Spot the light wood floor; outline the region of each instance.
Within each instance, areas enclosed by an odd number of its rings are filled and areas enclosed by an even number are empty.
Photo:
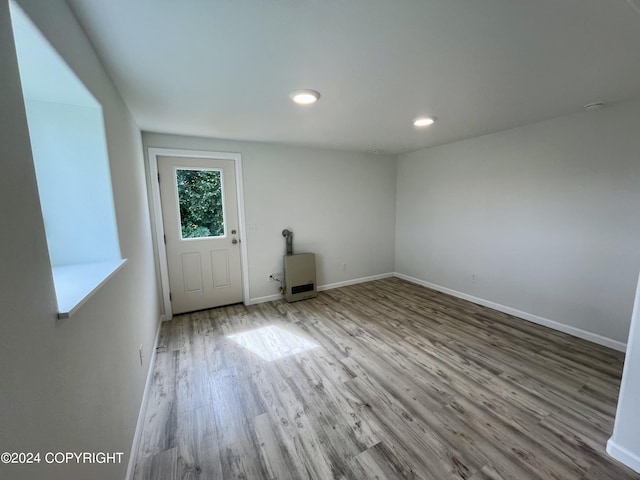
[[[153,382],[135,470],[135,479],[392,479],[549,479],[638,480],[640,476],[608,457],[604,446],[611,435],[624,354],[449,296],[393,278],[323,292],[315,299],[290,304],[280,301],[247,307],[240,305],[182,315],[162,325]]]

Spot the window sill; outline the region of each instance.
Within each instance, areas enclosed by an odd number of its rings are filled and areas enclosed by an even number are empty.
[[[126,258],[112,261],[87,264],[68,265],[53,267],[53,274],[58,305],[58,318],[69,318],[103,285],[125,264]]]

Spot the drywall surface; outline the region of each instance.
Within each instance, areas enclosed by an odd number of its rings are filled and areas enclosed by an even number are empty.
[[[640,160],[640,103],[627,103],[556,119],[451,144],[402,155],[398,157],[396,221],[396,272],[470,296],[478,298],[566,326],[594,340],[608,339],[624,348],[629,329],[635,286],[640,264],[640,221]]]
[[[640,282],[639,280],[636,296],[630,332],[627,345],[624,370],[618,402],[613,434],[607,445],[607,451],[614,457],[640,473],[640,417],[638,413],[638,402],[640,398],[640,347]]]
[[[314,252],[316,256],[318,286],[329,285],[393,272],[393,256],[395,229],[395,164],[394,157],[340,151],[156,134],[144,132],[143,137],[145,151],[150,147],[231,152],[242,154],[246,223],[249,228],[241,231],[242,239],[248,243],[249,297],[252,301],[278,294],[278,283],[268,281],[268,274],[282,272],[282,257],[285,252],[285,241],[280,232],[287,227],[294,232],[294,253]]]
[[[49,248],[50,261],[54,266],[96,262],[121,259],[113,210],[112,190],[104,134],[103,114],[99,107],[82,106],[27,99],[26,108],[33,156]]]
[[[22,7],[103,106],[117,221],[122,255],[128,263],[71,318],[63,320],[56,319],[56,303],[21,90],[7,2],[0,1],[0,158],[3,168],[0,183],[0,217],[3,227],[0,237],[0,322],[2,329],[0,342],[0,452],[123,452],[122,463],[109,464],[45,463],[30,465],[0,465],[0,478],[64,480],[85,479],[110,480],[124,477],[160,313],[156,284],[140,133],[64,0],[25,0],[18,2]],[[145,353],[144,365],[139,364],[138,348],[142,343]]]

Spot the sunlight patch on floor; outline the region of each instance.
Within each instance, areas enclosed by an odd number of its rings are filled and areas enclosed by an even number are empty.
[[[310,350],[319,346],[319,345],[297,335],[283,328],[276,326],[269,326],[228,336],[230,339],[254,353],[266,361],[273,361]]]

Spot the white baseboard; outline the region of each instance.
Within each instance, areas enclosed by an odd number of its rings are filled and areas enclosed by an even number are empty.
[[[609,455],[620,462],[632,469],[638,473],[640,473],[640,457],[615,443],[612,439],[609,439],[607,443],[606,450]]]
[[[162,322],[162,317],[158,325],[155,337],[146,380],[133,440],[125,479],[128,480],[132,480],[134,474],[135,464],[146,413],[147,402],[153,379],[153,375],[156,359],[157,349]]]
[[[395,273],[387,273],[359,278],[317,286],[317,291],[323,291],[341,287],[363,283],[381,279],[393,277]],[[253,298],[249,299],[249,305],[262,303],[281,299],[284,297],[278,293],[273,295]]]
[[[251,298],[247,304],[247,305],[251,305],[263,303],[271,301],[275,301],[283,298],[283,296],[279,294],[273,294],[275,295],[270,295],[261,297]]]
[[[374,275],[372,276],[362,277],[355,279],[339,282],[318,286],[317,291],[323,291],[341,287],[363,283],[393,277],[395,273],[386,273],[384,274]]]
[[[487,300],[467,294],[400,273],[394,273],[395,277],[444,293],[490,308],[541,325],[611,348],[622,352],[626,352],[626,344],[603,336],[542,317],[522,311]]]

